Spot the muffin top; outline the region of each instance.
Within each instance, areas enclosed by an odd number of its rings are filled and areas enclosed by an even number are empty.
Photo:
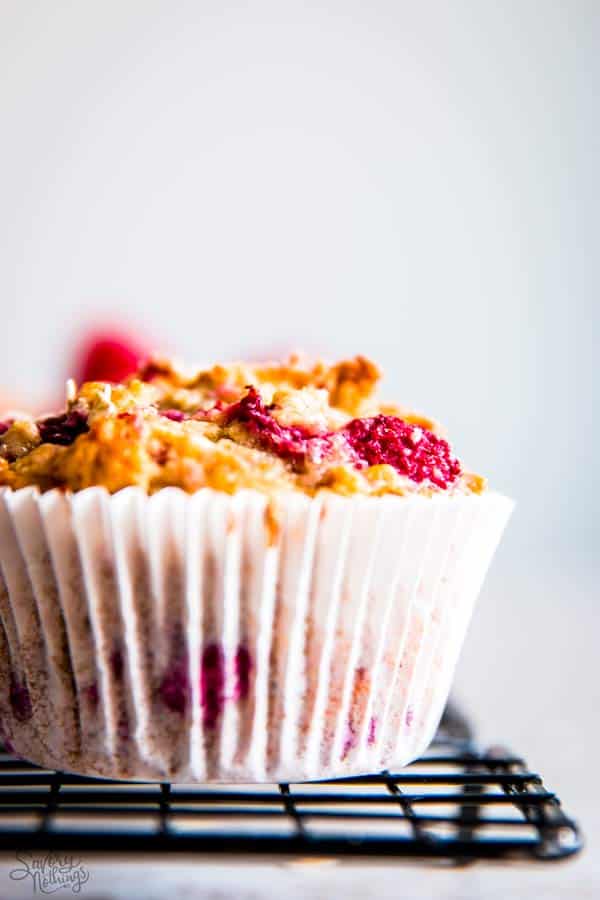
[[[188,374],[167,360],[153,359],[124,383],[87,382],[78,390],[73,381],[68,382],[66,411],[38,419],[19,417],[0,421],[0,486],[78,491],[91,486],[103,486],[111,493],[135,484],[151,494],[166,486],[177,486],[190,493],[205,487],[231,493],[247,487],[271,494],[290,489],[312,494],[324,489],[347,495],[482,493],[486,480],[466,471],[454,455],[438,424],[403,407],[382,404],[375,398],[380,369],[362,356],[333,365],[309,364],[294,356],[284,363],[218,365]]]

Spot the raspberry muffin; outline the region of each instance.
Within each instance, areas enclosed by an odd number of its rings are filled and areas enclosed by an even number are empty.
[[[117,778],[174,780],[179,782],[299,780],[347,775],[406,764],[425,749],[437,727],[476,596],[513,504],[460,464],[438,424],[408,409],[380,403],[375,395],[380,372],[372,362],[360,357],[334,365],[306,364],[296,357],[284,364],[220,365],[190,373],[158,358],[123,383],[68,383],[66,409],[58,415],[0,422],[0,719],[4,743],[22,756],[48,767]]]

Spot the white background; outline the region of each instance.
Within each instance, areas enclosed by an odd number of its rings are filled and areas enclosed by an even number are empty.
[[[597,536],[591,493],[598,485],[592,405],[592,348],[597,317],[599,193],[598,45],[600,8],[596,2],[434,3],[270,3],[0,0],[0,295],[3,341],[0,356],[0,386],[45,397],[65,375],[65,348],[83,324],[100,320],[129,322],[187,360],[200,361],[301,348],[331,356],[365,351],[384,365],[388,396],[433,414],[448,425],[458,452],[521,504],[507,541],[507,553],[592,549]]]

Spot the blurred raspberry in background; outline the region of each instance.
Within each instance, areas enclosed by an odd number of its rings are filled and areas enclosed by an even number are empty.
[[[79,387],[85,381],[100,381],[119,382],[136,371],[152,354],[154,348],[146,335],[141,336],[123,327],[107,325],[89,329],[75,339],[75,343],[65,349],[66,364],[62,384],[57,371],[56,393],[41,397],[24,396],[11,389],[0,389],[0,419],[4,413],[17,413],[36,414],[58,411],[64,407],[64,379],[73,377]]]
[[[13,411],[34,414],[56,412],[64,407],[64,380],[73,377],[78,387],[86,381],[105,381],[118,383],[138,370],[144,362],[158,350],[170,355],[170,348],[152,341],[145,331],[139,331],[129,326],[100,323],[81,332],[69,341],[64,351],[65,365],[63,373],[57,372],[54,392],[43,397],[20,396],[12,390],[0,390],[0,414]],[[248,363],[289,358],[291,349],[280,345],[277,349],[258,351],[246,347],[233,354],[234,358],[245,359]],[[295,354],[301,357],[305,354]]]
[[[136,371],[151,354],[151,349],[144,339],[117,328],[103,328],[91,331],[84,335],[75,354],[74,363],[71,367],[73,376],[78,384],[88,381],[100,381],[119,382]]]

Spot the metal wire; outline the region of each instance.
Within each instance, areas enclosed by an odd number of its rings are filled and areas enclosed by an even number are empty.
[[[576,823],[564,813],[555,794],[545,789],[539,774],[529,771],[523,759],[501,751],[480,752],[470,740],[454,737],[442,732],[425,756],[402,771],[310,784],[248,785],[196,785],[136,784],[97,780],[43,770],[5,754],[0,754],[0,849],[88,852],[198,852],[326,855],[428,857],[463,863],[483,858],[560,859],[578,853],[583,843]]]

